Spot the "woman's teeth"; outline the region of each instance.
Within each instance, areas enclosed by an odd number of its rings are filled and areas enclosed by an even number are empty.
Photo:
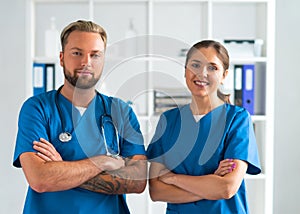
[[[201,86],[205,86],[209,84],[208,82],[202,81],[194,81],[195,84]]]

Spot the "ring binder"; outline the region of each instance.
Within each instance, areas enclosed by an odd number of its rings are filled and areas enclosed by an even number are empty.
[[[55,64],[53,63],[40,63],[34,62],[33,65],[33,95],[37,95],[41,93],[55,89]]]
[[[255,79],[254,77],[255,65],[251,64],[247,64],[243,65],[235,65],[234,68],[234,104],[238,106],[241,106],[247,109],[247,110],[252,116],[254,113],[254,102],[255,104],[254,97],[254,83]]]

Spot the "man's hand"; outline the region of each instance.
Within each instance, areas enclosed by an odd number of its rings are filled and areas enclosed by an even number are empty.
[[[103,155],[99,155],[101,156],[93,157],[92,156],[91,160],[104,171],[112,171],[120,169],[124,167],[125,167],[125,160],[121,157],[116,158],[111,156]]]
[[[56,150],[54,146],[49,142],[43,138],[40,138],[40,142],[36,141],[33,142],[34,146],[33,147],[36,151],[37,149],[37,155],[45,161],[62,161],[62,157],[60,155]]]
[[[61,156],[50,142],[40,137],[40,141],[34,141],[33,144],[34,144],[33,148],[37,151],[37,155],[42,159],[47,162],[52,161],[61,161],[63,160]],[[125,166],[125,162],[123,158],[121,157],[116,158],[109,156],[103,155],[95,157],[91,158],[91,159],[96,165],[100,166],[102,170],[106,171],[110,171],[119,169]]]

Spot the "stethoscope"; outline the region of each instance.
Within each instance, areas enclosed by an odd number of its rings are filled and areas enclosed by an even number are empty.
[[[104,144],[106,152],[106,156],[107,155],[114,157],[118,157],[120,153],[119,138],[118,131],[112,120],[112,119],[111,115],[107,114],[107,112],[103,96],[97,91],[96,92],[98,96],[100,96],[104,110],[104,114],[101,115],[100,119],[100,123],[101,133],[103,137]],[[59,114],[59,117],[61,121],[62,129],[63,131],[58,135],[59,140],[63,143],[69,142],[72,138],[72,134],[70,132],[66,131],[66,125],[65,127],[66,122],[64,117],[62,117],[62,112],[59,104],[58,101],[59,94],[63,86],[61,86],[57,91],[55,97],[55,104]],[[114,149],[113,146],[109,147],[107,143],[107,136],[105,133],[105,129],[104,124],[111,125],[114,130],[115,135],[114,137],[113,135],[111,140],[113,145],[114,140],[113,138],[115,137],[117,148],[118,149]]]

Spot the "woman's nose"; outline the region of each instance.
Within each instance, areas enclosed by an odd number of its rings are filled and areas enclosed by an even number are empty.
[[[207,72],[207,67],[206,66],[202,66],[195,72],[195,76],[196,75],[199,77],[207,77],[208,71]]]

